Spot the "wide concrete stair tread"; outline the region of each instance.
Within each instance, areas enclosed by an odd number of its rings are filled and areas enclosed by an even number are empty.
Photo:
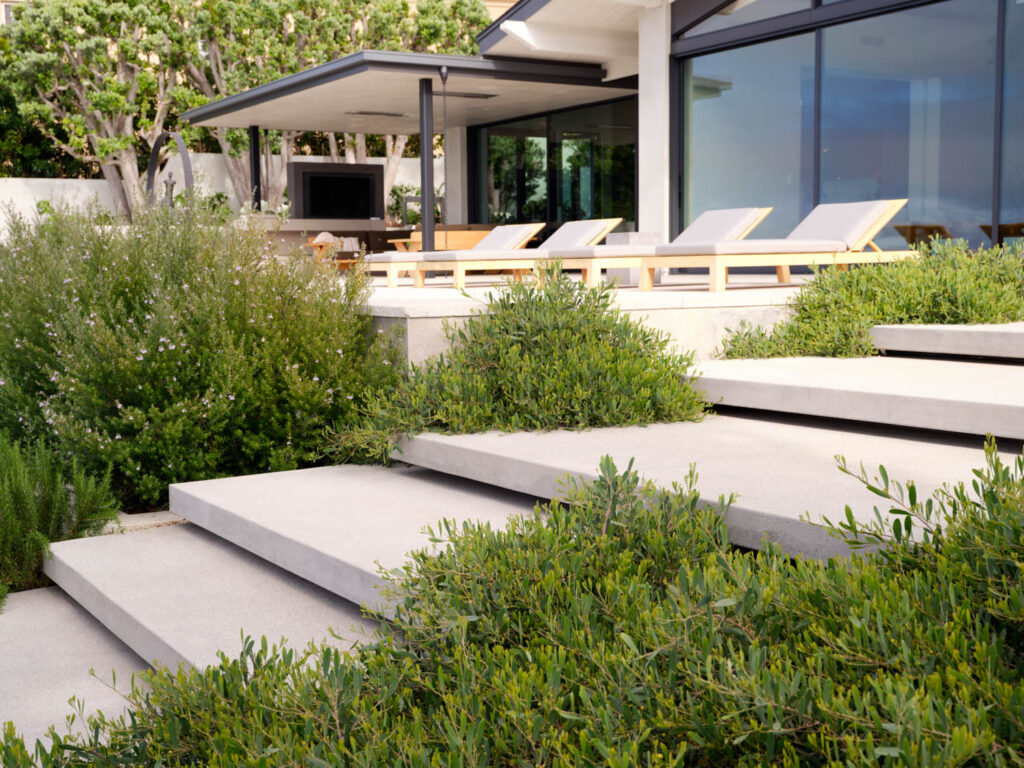
[[[331,638],[332,630],[340,637],[333,641],[344,647],[371,638],[375,624],[361,616],[359,607],[267,562],[195,526],[185,524],[56,543],[43,569],[49,577],[144,660],[174,667],[181,663],[201,668],[216,662],[218,650],[233,656],[241,650],[241,633],[275,642],[285,639],[292,648]]]
[[[684,481],[692,463],[699,473],[698,488],[705,502],[716,503],[721,495],[738,494],[726,517],[732,542],[744,547],[760,548],[763,537],[780,544],[788,552],[824,557],[845,552],[845,546],[819,526],[805,521],[806,514],[817,524],[825,517],[838,521],[848,503],[861,521],[868,521],[880,499],[837,469],[835,455],[845,455],[851,467],[885,465],[892,480],[915,480],[921,494],[928,494],[945,483],[972,479],[971,470],[984,464],[983,439],[941,439],[906,430],[860,430],[777,419],[712,415],[703,421],[634,427],[536,433],[487,433],[463,435],[421,434],[403,441],[394,458],[419,466],[480,480],[517,491],[544,497],[556,496],[566,476],[594,479],[601,456],[611,455],[621,471],[631,459],[642,476],[664,487]]]
[[[916,324],[875,326],[871,332],[872,342],[879,350],[900,353],[1024,360],[1024,321],[1015,323],[963,325],[932,325]]]
[[[502,527],[510,516],[531,513],[535,500],[512,492],[421,469],[349,465],[177,484],[170,487],[171,510],[223,538],[350,601],[387,613],[390,601],[382,596],[381,570],[392,571],[405,565],[411,552],[432,547],[426,528],[440,532],[439,522],[446,519],[459,525],[470,520]]]
[[[977,435],[993,434],[998,437],[1024,439],[1024,366],[951,360],[884,357],[838,359],[809,357],[754,360],[718,360],[701,363],[701,378],[696,382],[711,401],[722,405]]]
[[[9,594],[0,618],[0,723],[11,721],[30,746],[54,724],[60,734],[67,732],[66,717],[78,711],[67,702],[72,696],[80,701],[86,716],[99,711],[114,717],[125,710],[123,694],[131,689],[132,676],[148,667],[145,662],[79,605],[58,588],[50,587]],[[86,724],[76,715],[70,731],[82,734]]]

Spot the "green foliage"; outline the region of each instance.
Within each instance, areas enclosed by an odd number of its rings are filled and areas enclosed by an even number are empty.
[[[543,271],[541,284],[511,282],[506,289],[491,296],[487,313],[470,317],[463,326],[446,328],[451,351],[416,368],[397,389],[369,400],[360,427],[339,433],[335,448],[347,459],[387,460],[400,434],[426,430],[464,432],[594,427],[698,419],[705,403],[690,383],[692,355],[670,354],[668,335],[646,328],[612,308],[612,291],[606,286],[589,290],[554,265]]]
[[[0,246],[0,429],[49,441],[93,472],[111,466],[113,486],[127,507],[156,505],[166,498],[167,483],[298,467],[314,461],[323,447],[323,431],[327,424],[349,424],[368,389],[389,386],[395,376],[388,345],[371,333],[370,320],[359,313],[369,285],[359,269],[344,281],[299,258],[281,260],[269,252],[271,240],[261,228],[236,221],[224,225],[202,205],[152,209],[128,227],[95,226],[88,215],[60,211],[33,221],[13,219],[9,236]]]
[[[875,353],[868,331],[876,324],[931,323],[994,323],[1024,320],[1024,261],[1018,251],[998,248],[969,251],[964,243],[939,240],[921,248],[920,258],[888,264],[867,265],[845,271],[831,269],[818,272],[815,279],[793,300],[793,317],[768,332],[746,326],[726,339],[724,355],[731,358],[797,356],[867,356]]]
[[[0,605],[7,589],[22,590],[44,585],[47,581],[40,570],[50,543],[98,533],[106,524],[116,519],[116,505],[111,494],[107,477],[97,478],[87,475],[73,459],[70,463],[54,455],[40,442],[26,449],[0,433]]]
[[[97,720],[87,736],[38,749],[41,766],[211,765],[466,766],[986,766],[1019,765],[1024,758],[1024,682],[1022,678],[1024,602],[1020,563],[1024,561],[1024,459],[1006,468],[991,451],[971,490],[960,488],[942,498],[949,522],[927,543],[894,542],[893,553],[822,562],[784,556],[771,546],[758,553],[730,550],[720,512],[700,504],[693,470],[686,483],[666,493],[640,483],[632,468],[620,474],[606,457],[594,484],[569,489],[564,503],[552,503],[501,531],[485,526],[443,527],[436,539],[450,544],[437,555],[415,555],[398,588],[403,598],[392,630],[348,657],[329,645],[299,653],[246,641],[242,654],[205,671],[155,671],[132,697],[137,710],[128,718]],[[0,752],[7,766],[30,765],[25,748],[9,729]]]

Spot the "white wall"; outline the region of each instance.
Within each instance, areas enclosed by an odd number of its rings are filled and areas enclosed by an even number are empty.
[[[113,210],[113,203],[109,188],[104,180],[13,178],[0,178],[0,207],[4,210],[0,214],[0,221],[5,222],[9,211],[22,216],[29,217],[36,216],[38,203],[45,200],[55,205],[62,204],[78,207],[94,204]]]

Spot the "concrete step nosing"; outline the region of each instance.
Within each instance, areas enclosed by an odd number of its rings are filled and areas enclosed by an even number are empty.
[[[159,663],[173,668],[181,662],[190,667],[195,666],[195,662],[168,643],[149,627],[112,600],[97,586],[77,570],[62,560],[58,551],[48,557],[44,565],[44,573],[67,594],[145,661],[150,664]]]
[[[382,596],[380,590],[388,584],[378,573],[336,558],[324,550],[281,535],[267,535],[267,530],[258,523],[225,507],[194,496],[187,489],[171,485],[170,490],[170,508],[194,524],[282,569],[356,604],[387,613],[391,610],[389,601]]]

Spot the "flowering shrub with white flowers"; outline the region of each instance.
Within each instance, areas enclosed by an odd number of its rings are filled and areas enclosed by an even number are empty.
[[[112,483],[126,508],[150,507],[165,501],[168,483],[297,467],[312,463],[321,453],[325,427],[351,423],[368,392],[395,385],[394,350],[387,340],[371,332],[369,318],[359,312],[368,292],[368,280],[358,269],[343,279],[302,259],[278,259],[264,231],[237,221],[223,225],[197,205],[141,212],[133,224],[119,227],[96,226],[93,214],[58,210],[35,220],[13,218],[0,245],[0,428],[20,438],[43,439],[90,471],[111,470]]]

